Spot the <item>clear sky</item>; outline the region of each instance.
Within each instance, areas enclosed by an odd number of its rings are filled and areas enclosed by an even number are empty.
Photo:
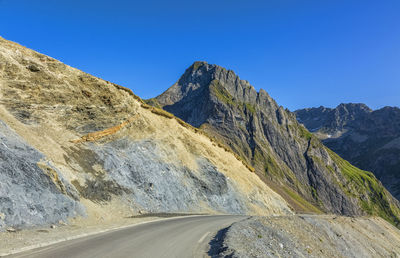
[[[65,63],[102,78],[130,88],[142,98],[149,98],[160,94],[175,82],[189,65],[198,59],[223,66],[236,72],[242,79],[246,79],[257,89],[263,88],[282,105],[291,109],[324,105],[332,107],[342,102],[363,102],[373,108],[387,106],[400,106],[400,0],[370,0],[296,0],[199,0],[195,1],[159,0],[126,1],[118,0],[109,1],[101,0],[0,0],[0,36],[11,40],[60,60]]]

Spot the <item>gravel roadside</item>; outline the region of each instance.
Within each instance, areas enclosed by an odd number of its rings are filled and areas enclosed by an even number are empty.
[[[210,257],[216,257],[337,257],[400,257],[400,231],[389,223],[380,218],[357,218],[328,215],[295,215],[291,216],[263,217],[254,217],[235,223],[228,228],[220,231],[210,244]]]

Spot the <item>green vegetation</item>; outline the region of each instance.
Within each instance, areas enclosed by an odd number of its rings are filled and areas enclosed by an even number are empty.
[[[210,90],[220,101],[229,105],[237,106],[236,105],[237,103],[235,102],[233,97],[223,86],[219,81],[215,79],[210,84]]]
[[[274,158],[267,154],[265,157],[262,152],[262,151],[257,148],[254,151],[254,153],[253,160],[254,164],[262,164],[264,165],[264,169],[266,174],[272,176],[278,176],[279,178],[283,178],[285,174],[283,170],[281,168],[277,163]]]
[[[142,108],[149,109],[152,113],[165,117],[169,119],[171,119],[175,117],[174,115],[162,109],[154,107],[145,103],[142,103],[141,106]]]
[[[287,125],[288,129],[289,129],[295,133],[299,137],[308,140],[310,140],[314,138],[312,133],[307,130],[304,126],[296,122],[295,123]]]
[[[294,187],[298,187],[300,184],[298,180],[291,170],[285,165],[287,164],[278,164],[275,157],[268,153],[264,152],[258,147],[256,147],[253,154],[253,164],[260,164],[264,166],[264,170],[265,174],[273,180],[274,180],[278,179],[279,181],[286,180]]]
[[[353,166],[348,161],[344,160],[331,150],[327,149],[328,152],[333,161],[338,165],[342,173],[348,181],[348,185],[341,185],[342,189],[344,189],[347,194],[349,194],[349,186],[356,190],[356,192],[353,190],[351,195],[358,198],[362,208],[367,214],[379,216],[396,226],[400,226],[400,209],[393,204],[394,203],[389,194],[371,172],[364,171]]]
[[[152,113],[165,117],[169,119],[175,118],[174,117],[174,115],[162,109],[153,107],[151,110]]]
[[[291,185],[292,185],[293,189],[289,188],[290,187],[280,185],[276,186],[271,183],[267,184],[271,187],[283,197],[296,211],[301,212],[307,212],[321,214],[321,210],[306,200],[297,193],[294,189],[304,189],[304,188],[290,169],[283,164],[278,164],[274,157],[256,148],[253,155],[253,164],[263,164],[264,166],[266,176],[271,180],[275,181],[276,179],[280,182],[285,181]],[[317,193],[315,189],[311,187],[310,190],[311,195],[316,199],[318,199]]]
[[[191,130],[195,131],[197,134],[199,131],[199,129],[187,123],[181,119],[177,117],[175,117],[175,120],[182,126]]]
[[[138,96],[134,94],[132,90],[119,85],[114,83],[111,83],[112,85],[118,89],[126,92],[130,95],[136,100],[141,103],[144,103],[144,101]]]
[[[244,104],[247,110],[253,114],[255,114],[256,110],[256,107],[253,105],[249,103],[246,103]]]
[[[145,103],[143,103],[142,102],[141,107],[147,109],[152,109],[153,107],[152,106]]]
[[[162,107],[156,98],[151,98],[143,101],[145,102],[145,103],[154,107],[158,108],[162,108]]]
[[[311,192],[314,198],[317,199],[318,199],[318,194],[317,190],[313,187],[311,185]]]
[[[319,214],[323,213],[316,207],[307,201],[294,191],[291,189],[285,186],[284,185],[283,189],[287,195],[291,198],[293,202],[302,209],[307,212],[311,212],[313,213]]]
[[[298,127],[300,133],[300,137],[304,138],[308,140],[311,140],[312,136],[313,136],[312,133],[307,130],[304,126],[300,125]]]
[[[245,109],[252,114],[256,114],[256,106],[250,103],[245,103],[237,101],[225,88],[219,81],[215,79],[210,84],[210,90],[220,101],[233,107],[239,108],[243,113],[244,109]]]
[[[330,165],[326,165],[326,167],[330,172],[334,174],[335,172],[334,168]]]
[[[194,71],[198,69],[202,64],[202,62],[198,61],[196,61],[195,63],[194,61],[193,68]]]

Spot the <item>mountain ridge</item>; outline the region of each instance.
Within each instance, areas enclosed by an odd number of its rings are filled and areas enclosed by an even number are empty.
[[[353,163],[364,169],[372,171],[384,184],[392,193],[396,198],[400,198],[400,181],[397,179],[400,172],[400,160],[398,157],[400,146],[400,141],[398,140],[400,136],[400,108],[387,106],[379,109],[364,113],[354,113],[351,118],[344,116],[337,110],[339,106],[337,108],[329,109],[305,109],[295,111],[297,118],[308,128],[318,128],[314,133],[318,137],[329,147]],[[337,121],[341,121],[342,125],[339,127]],[[348,103],[343,105],[347,107]]]
[[[268,94],[265,90],[256,91],[248,81],[242,80],[232,71],[221,67],[203,62],[195,62],[185,72],[177,82],[160,95],[146,102],[163,108],[196,127],[219,139],[254,167],[260,178],[267,179],[275,188],[288,202],[300,204],[311,204],[309,211],[321,209],[326,212],[350,215],[360,215],[370,212],[375,209],[386,209],[384,204],[379,208],[371,208],[372,204],[371,199],[375,198],[381,191],[383,198],[383,203],[392,203],[395,208],[399,206],[397,201],[387,193],[373,175],[357,169],[326,148],[304,127],[298,123],[294,114],[280,106]],[[393,213],[386,218],[395,217],[398,209],[394,208]],[[372,183],[368,186],[364,186],[362,181]],[[382,213],[391,212],[390,208]]]

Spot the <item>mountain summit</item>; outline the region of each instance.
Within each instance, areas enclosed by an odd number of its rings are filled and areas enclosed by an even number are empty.
[[[300,211],[310,211],[317,212],[322,211],[349,215],[378,214],[395,223],[399,222],[399,204],[384,188],[372,173],[361,170],[353,166],[328,149],[315,137],[297,121],[295,115],[277,104],[264,90],[256,91],[248,82],[239,78],[233,71],[204,62],[194,62],[185,72],[178,81],[162,94],[154,99],[149,99],[148,103],[161,107],[227,145],[236,153],[255,168],[255,172],[266,182],[285,198],[294,207]]]

